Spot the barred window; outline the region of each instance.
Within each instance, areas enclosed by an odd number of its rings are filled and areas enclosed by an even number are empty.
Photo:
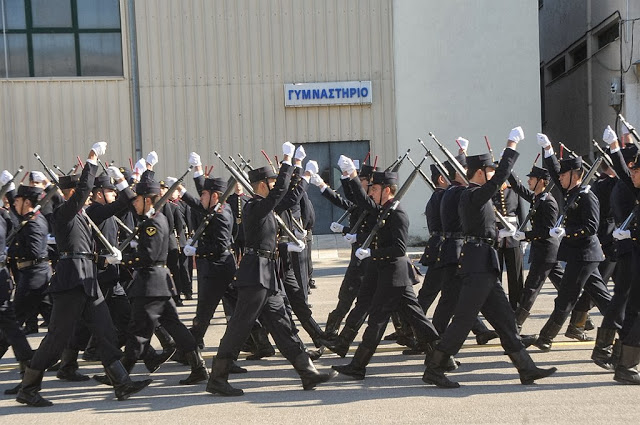
[[[119,0],[0,0],[2,23],[2,40],[0,40],[0,78],[49,77],[97,76],[123,76],[122,43],[120,7]]]

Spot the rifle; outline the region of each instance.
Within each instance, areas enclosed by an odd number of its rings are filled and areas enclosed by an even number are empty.
[[[457,173],[462,177],[466,184],[470,183],[469,182],[466,176],[466,172],[462,166],[451,153],[447,148],[440,143],[433,133],[429,132],[429,136],[433,139]],[[420,139],[419,141],[420,143],[426,151],[430,151]]]
[[[266,159],[267,159],[268,163],[271,167],[275,174],[277,171],[274,165],[269,157],[264,150],[261,150],[261,152]]]
[[[613,162],[611,158],[600,146],[595,140],[592,140],[592,143],[597,150],[599,151],[600,155],[604,158],[604,162],[606,163],[609,168],[613,169]]]
[[[236,181],[242,185],[247,194],[251,196],[255,196],[255,193],[250,183],[246,180],[242,174],[241,174],[227,163],[220,155],[216,150],[214,153],[220,160],[228,171],[229,171]],[[281,230],[289,237],[291,241],[300,245],[304,245],[286,225],[280,216],[274,213],[274,216]],[[262,151],[265,157],[269,157]],[[294,219],[294,224],[300,224],[295,221]]]
[[[238,157],[239,157],[242,163],[243,168],[247,168],[250,170],[254,169],[250,164],[251,160],[245,160],[243,156],[239,153],[238,152]]]
[[[406,193],[417,175],[421,165],[423,164],[427,156],[425,155],[420,162],[414,169],[400,188],[395,195],[392,202],[384,208],[380,214],[377,222],[364,242],[361,246],[362,250],[369,248],[375,236],[384,225],[385,221],[392,211],[396,209],[400,201]]]
[[[180,185],[186,176],[194,168],[191,164],[183,175],[179,178],[172,185],[162,197],[154,203],[153,207],[153,211],[159,211],[166,203],[172,194]],[[139,224],[134,228],[132,232],[125,240],[121,242],[118,248],[122,252],[137,235],[141,228],[148,223],[151,217],[147,217]]]
[[[413,168],[418,168],[419,173],[430,188],[435,192],[436,188],[435,184],[428,178],[421,168],[416,165],[409,156],[408,158],[409,162],[415,167]],[[446,181],[448,181],[447,177],[445,176]]]
[[[356,208],[355,206],[352,206],[345,210],[345,211],[336,222],[338,223],[342,223]]]
[[[15,180],[18,174],[23,170],[23,166],[19,166],[19,167],[15,173],[13,174],[13,178],[0,188],[0,203],[6,194],[7,193],[10,186]]]
[[[227,200],[230,195],[234,193],[236,179],[232,176],[229,182],[226,190],[219,199],[212,211],[206,215],[200,224],[191,237],[191,243],[188,244],[192,246],[200,237],[204,232],[206,228],[217,213],[219,213],[223,205]]]
[[[133,234],[133,231],[120,219],[115,215],[111,216],[113,217],[117,225],[129,235]],[[108,175],[107,168],[103,162],[99,159],[97,161],[101,166],[104,172],[104,173]]]
[[[523,221],[519,226],[517,230],[519,232],[523,232],[527,224],[530,219],[535,213],[537,209],[546,198],[546,194],[547,194],[554,188],[554,183],[550,182],[545,188],[540,197],[532,206],[529,211],[527,215]]]
[[[561,215],[558,218],[556,222],[555,227],[561,227],[563,221],[565,216],[569,209],[576,201],[578,197],[582,190],[576,190],[572,195],[566,202]],[[587,186],[596,175],[596,171],[600,164],[603,160],[603,156],[599,156],[596,160],[591,168],[587,174],[582,181],[580,187],[581,189]]]
[[[57,186],[55,183],[47,188],[45,196],[38,201],[35,206],[33,212],[29,213],[29,217],[21,221],[19,225],[15,229],[7,238],[5,243],[7,247],[11,245],[19,232],[28,224],[29,220],[49,202],[50,202],[53,196],[57,191]]]
[[[393,172],[397,172],[401,166],[404,160],[408,155],[410,151],[408,148],[404,155],[399,156],[395,161],[384,170],[384,172],[392,171]]]
[[[59,185],[59,179],[57,175],[47,166],[38,154],[39,153],[34,153],[34,155],[44,168],[47,173],[50,177],[52,182],[56,184],[57,185]]]
[[[626,120],[621,114],[618,114],[618,117],[621,121],[627,128],[628,129],[630,134],[632,135],[636,142],[634,143],[636,144],[640,143],[640,137],[637,132],[635,128],[629,123]]]
[[[629,215],[621,225],[620,228],[622,230],[627,230],[633,219],[637,216],[638,210],[640,206],[636,204]]]
[[[451,185],[451,182],[447,175],[447,172],[445,167],[430,150],[427,149],[427,156],[429,156],[433,162],[439,172],[445,181],[447,185]],[[421,139],[417,139],[421,142],[422,142]]]

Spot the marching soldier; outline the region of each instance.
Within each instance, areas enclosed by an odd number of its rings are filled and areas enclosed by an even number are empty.
[[[505,294],[500,281],[500,268],[495,244],[497,240],[496,217],[491,199],[507,179],[518,156],[515,149],[518,142],[525,139],[521,127],[512,129],[500,162],[496,169],[489,153],[467,157],[467,175],[471,185],[460,196],[459,209],[465,241],[460,258],[459,272],[462,277],[462,285],[454,316],[432,355],[426,357],[427,366],[422,379],[426,383],[433,384],[445,388],[458,388],[459,384],[450,380],[445,376],[451,356],[457,354],[480,311],[493,326],[500,337],[502,346],[517,369],[523,384],[531,384],[535,380],[551,375],[556,369],[538,369],[522,344],[516,328],[514,314]],[[502,236],[514,235],[503,230]]]

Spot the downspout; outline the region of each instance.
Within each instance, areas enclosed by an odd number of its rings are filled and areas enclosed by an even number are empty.
[[[590,141],[594,139],[593,134],[593,82],[592,78],[593,58],[592,60],[593,52],[593,41],[591,36],[587,36],[587,51],[589,55],[589,58],[587,62],[587,90],[588,104],[588,129],[589,135],[588,140]],[[587,0],[587,34],[590,34],[592,27],[592,5],[591,0]],[[593,146],[589,141],[589,156],[592,161],[593,159]]]
[[[130,81],[131,102],[133,126],[134,152],[134,162],[142,156],[141,114],[140,107],[139,73],[138,68],[137,34],[136,29],[136,18],[134,0],[127,0],[128,16],[129,44]]]

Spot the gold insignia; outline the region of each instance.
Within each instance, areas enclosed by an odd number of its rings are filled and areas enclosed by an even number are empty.
[[[147,235],[151,237],[152,236],[153,236],[157,233],[157,229],[156,227],[150,226],[151,227],[147,227],[146,230],[145,229]]]

